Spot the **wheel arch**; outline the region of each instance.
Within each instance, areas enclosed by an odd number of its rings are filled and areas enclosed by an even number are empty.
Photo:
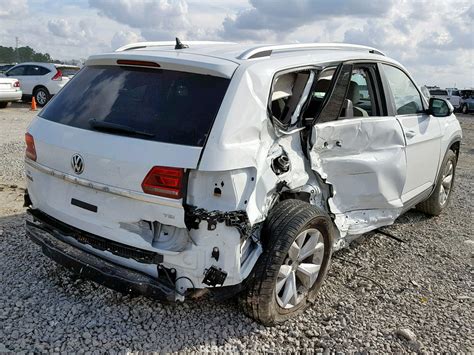
[[[35,95],[35,93],[38,89],[42,88],[46,90],[47,90],[48,94],[49,92],[49,91],[45,85],[39,84],[35,86],[32,91],[32,95]]]
[[[432,188],[432,190],[428,198],[431,197],[431,196],[435,189],[436,184],[436,180],[437,182],[440,174],[443,167],[442,168],[442,163],[445,159],[446,155],[449,151],[453,151],[455,153],[457,162],[459,155],[460,152],[461,136],[457,135],[450,139],[448,146],[447,144],[445,152],[443,155],[443,158],[439,165],[435,180],[435,182]]]
[[[461,137],[454,137],[456,138],[452,139],[448,147],[448,150],[452,150],[456,155],[456,159],[460,158],[459,157],[461,140]],[[445,155],[447,152],[446,150]]]

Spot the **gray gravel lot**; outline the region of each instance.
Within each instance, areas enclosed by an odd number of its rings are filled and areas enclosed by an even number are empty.
[[[429,218],[415,211],[408,212],[387,230],[404,242],[379,234],[368,234],[345,249],[335,254],[329,275],[314,306],[303,315],[285,324],[272,328],[266,328],[245,317],[239,310],[235,300],[222,304],[202,300],[180,304],[166,305],[141,297],[124,296],[73,275],[47,258],[26,238],[24,228],[25,212],[22,206],[24,132],[33,115],[26,105],[16,104],[0,112],[0,351],[70,352],[105,351],[257,351],[287,352],[291,350],[310,351],[346,351],[401,352],[420,351],[474,352],[472,296],[474,244],[472,223],[474,219],[474,116],[459,116],[465,135],[461,150],[454,193],[449,209],[439,217]]]

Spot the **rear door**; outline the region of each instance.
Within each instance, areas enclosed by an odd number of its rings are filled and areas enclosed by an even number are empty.
[[[403,189],[402,198],[404,203],[419,195],[433,186],[440,161],[441,139],[441,134],[440,119],[426,113],[421,95],[416,86],[407,74],[399,68],[392,65],[385,64],[381,64],[381,68],[386,79],[390,98],[389,103],[394,111],[397,119],[403,129],[406,145],[407,177],[405,185]]]
[[[397,217],[402,207],[401,196],[406,177],[406,167],[403,132],[395,117],[388,115],[384,104],[383,91],[377,65],[372,63],[346,63],[340,67],[325,100],[326,104],[316,119],[311,133],[310,148],[311,167],[333,187],[333,196],[328,201],[330,209],[336,216],[336,223],[341,231],[345,231],[351,234],[359,234],[391,222]]]
[[[50,73],[50,70],[42,66],[38,65],[27,65],[26,71],[26,75],[24,78],[24,84],[25,90],[29,93],[33,94],[35,87],[39,85],[44,85],[42,86],[49,84],[45,81],[47,73]]]

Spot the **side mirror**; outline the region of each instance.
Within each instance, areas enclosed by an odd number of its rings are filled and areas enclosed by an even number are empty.
[[[454,108],[450,102],[446,100],[439,98],[433,98],[433,97],[429,99],[429,114],[430,114],[436,117],[445,117],[449,116],[454,112]]]

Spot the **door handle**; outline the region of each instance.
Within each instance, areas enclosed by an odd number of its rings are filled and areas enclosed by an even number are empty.
[[[405,132],[405,136],[408,138],[412,138],[416,136],[417,133],[413,130],[409,130]]]

